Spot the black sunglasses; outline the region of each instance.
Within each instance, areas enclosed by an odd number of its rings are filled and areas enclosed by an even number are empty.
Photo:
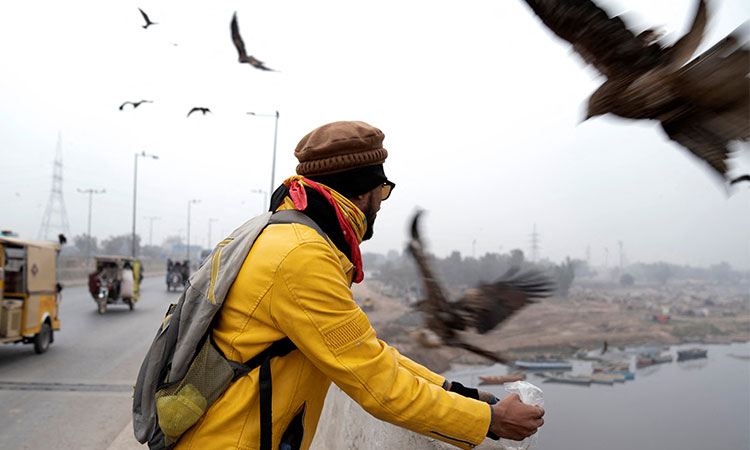
[[[395,187],[395,183],[392,182],[387,180],[382,184],[381,189],[381,201],[387,199],[390,195],[392,191]]]

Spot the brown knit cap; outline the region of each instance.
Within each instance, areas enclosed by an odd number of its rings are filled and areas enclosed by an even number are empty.
[[[388,153],[382,146],[384,135],[382,131],[364,122],[358,121],[340,121],[327,124],[315,129],[304,137],[298,144],[294,153],[299,162],[296,170],[298,175],[309,176],[323,175],[341,172],[356,168],[381,164],[385,161]]]

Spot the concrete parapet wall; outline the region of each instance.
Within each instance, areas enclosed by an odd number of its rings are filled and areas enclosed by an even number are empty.
[[[379,420],[368,413],[336,386],[332,385],[329,391],[317,430],[310,450],[327,450],[336,449],[363,450],[432,450],[436,449],[445,450],[458,448],[442,442],[410,431]],[[479,450],[499,450],[503,448],[498,442],[487,439],[481,444],[475,448]]]

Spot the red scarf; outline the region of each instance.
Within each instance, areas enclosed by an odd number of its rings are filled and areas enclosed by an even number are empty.
[[[290,189],[290,196],[296,209],[303,212],[307,207],[307,196],[304,187],[299,181],[310,187],[325,197],[335,210],[338,221],[344,236],[351,249],[351,255],[355,269],[354,283],[358,283],[362,281],[364,277],[362,266],[362,258],[358,239],[337,201],[333,197],[326,189],[317,183],[306,178],[301,178],[301,180],[287,180],[283,183]]]

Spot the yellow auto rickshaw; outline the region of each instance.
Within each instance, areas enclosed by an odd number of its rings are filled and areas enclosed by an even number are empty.
[[[104,314],[109,304],[123,303],[128,305],[131,311],[139,298],[140,282],[143,276],[141,262],[135,258],[124,256],[96,256],[96,271],[89,274],[89,289],[90,293],[97,304],[97,309],[100,314]]]
[[[60,330],[59,307],[61,300],[61,285],[56,282],[56,263],[60,247],[57,243],[44,241],[33,241],[0,235],[0,343],[33,343],[36,353],[44,353],[54,340],[53,331]]]

